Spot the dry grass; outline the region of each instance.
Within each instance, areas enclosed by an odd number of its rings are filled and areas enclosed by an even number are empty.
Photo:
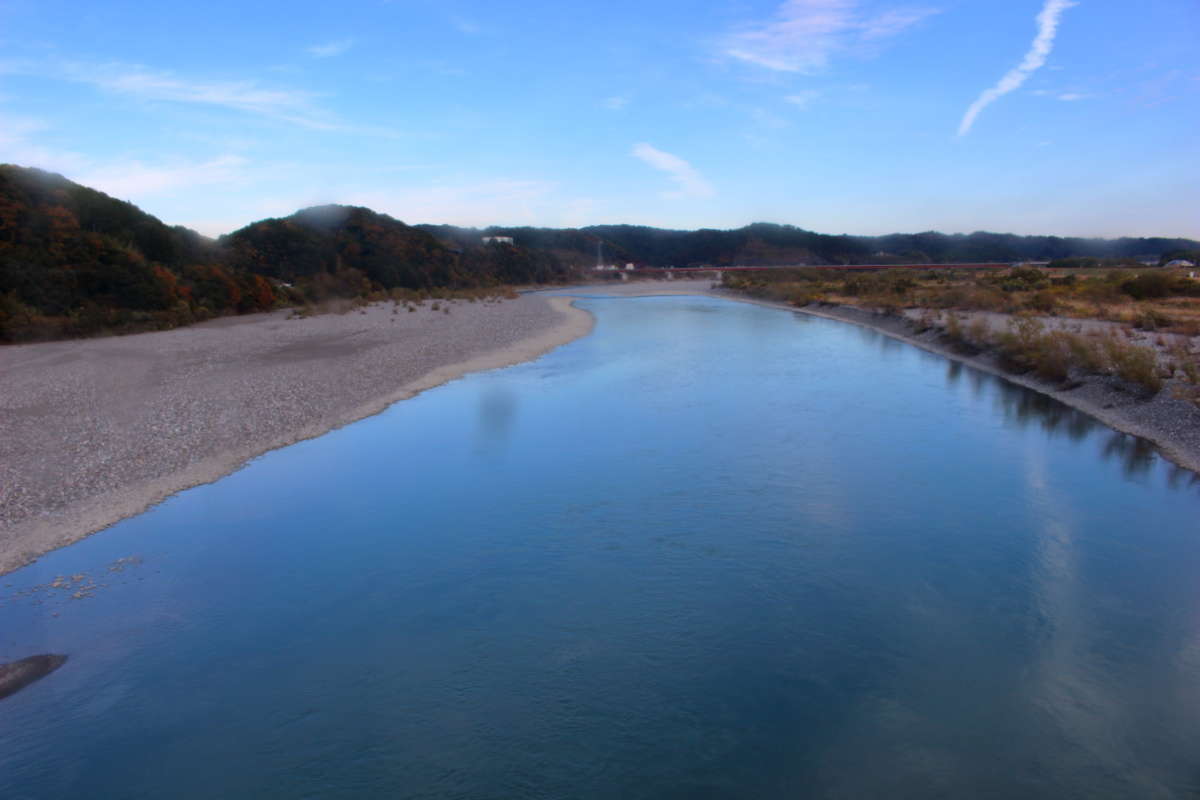
[[[1054,273],[1032,269],[1016,269],[984,274],[951,271],[918,273],[897,270],[851,274],[812,268],[723,275],[723,286],[758,297],[804,306],[813,303],[833,303],[898,314],[906,308],[923,309],[914,321],[915,333],[941,329],[945,340],[967,355],[993,349],[1007,368],[1015,372],[1032,372],[1048,382],[1067,383],[1088,375],[1114,375],[1150,396],[1158,394],[1172,377],[1180,393],[1200,405],[1200,367],[1191,337],[1200,336],[1200,281],[1190,280],[1182,272],[1158,269],[1141,271],[1081,270]],[[1036,317],[1040,315],[1069,320],[1104,320],[1122,325],[1116,331],[1084,333],[1083,324],[1059,323],[1048,327]],[[981,316],[966,317],[975,310],[1013,315],[1006,330],[993,332]],[[1135,329],[1156,334],[1149,345],[1141,343]]]
[[[967,344],[978,349],[993,347],[1007,369],[1019,373],[1031,371],[1044,380],[1062,383],[1084,375],[1115,375],[1152,397],[1161,391],[1165,380],[1176,372],[1175,364],[1161,365],[1157,348],[1136,344],[1117,334],[1085,334],[1059,329],[1050,330],[1039,320],[1029,315],[1018,315],[1011,320],[1007,330],[991,335],[983,329],[968,334],[952,315],[945,334],[953,341]]]
[[[1164,330],[1191,336],[1200,335],[1200,281],[1188,279],[1182,270],[1149,269],[1140,271],[1106,270],[1047,271],[1024,268],[981,274],[967,271],[919,272],[896,270],[857,273],[807,268],[740,274],[724,273],[722,285],[757,297],[800,305],[828,302],[893,311],[906,308],[996,312],[1013,314],[1022,312],[1110,321],[1152,331]]]

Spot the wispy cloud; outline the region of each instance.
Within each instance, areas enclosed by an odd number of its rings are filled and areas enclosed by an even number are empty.
[[[150,100],[209,105],[265,116],[319,130],[334,130],[342,126],[330,115],[315,107],[313,94],[299,90],[263,88],[253,81],[210,81],[185,79],[168,72],[156,72],[139,66],[107,65],[101,67],[69,65],[65,72],[67,78],[113,92]]]
[[[318,58],[327,58],[343,54],[354,46],[355,40],[348,38],[315,45],[307,48],[307,52],[312,56]]]
[[[756,107],[749,110],[749,117],[758,129],[763,130],[781,130],[790,126],[790,121],[764,108]]]
[[[712,185],[687,161],[675,155],[658,149],[647,143],[637,143],[632,150],[632,155],[655,169],[665,173],[678,187],[677,191],[666,193],[670,197],[688,197],[697,198],[714,196],[716,192]]]
[[[2,62],[0,66],[0,74],[32,75],[89,85],[105,91],[142,100],[207,105],[266,117],[314,130],[389,135],[393,132],[349,124],[317,105],[317,94],[301,90],[284,88],[267,88],[252,80],[239,81],[192,79],[142,66],[114,62],[101,64],[72,62],[49,64],[26,62]]]
[[[137,160],[96,165],[75,176],[72,180],[99,189],[118,198],[140,198],[191,187],[234,184],[244,179],[248,160],[237,155],[223,155],[202,161],[178,161],[162,164],[146,164]]]
[[[11,115],[0,111],[0,163],[11,163],[56,171],[71,171],[86,163],[84,156],[78,153],[56,148],[46,143],[51,126],[41,120],[24,116]]]
[[[806,90],[787,96],[783,100],[803,110],[805,110],[815,101],[820,97],[821,92],[816,90]]]
[[[981,112],[989,105],[1001,97],[1021,87],[1033,73],[1044,66],[1052,50],[1062,15],[1066,10],[1077,4],[1071,0],[1047,0],[1036,18],[1037,34],[1031,47],[1020,64],[1003,76],[996,85],[985,90],[969,107],[962,118],[958,131],[960,137],[968,133]]]
[[[772,20],[754,25],[733,35],[726,40],[723,50],[727,56],[775,71],[813,74],[825,68],[835,54],[895,36],[936,12],[926,8],[900,8],[878,13],[869,13],[860,8],[860,0],[788,0],[780,6]]]
[[[1066,91],[1053,91],[1045,89],[1032,90],[1031,94],[1040,97],[1052,97],[1058,100],[1066,102],[1074,102],[1092,98],[1096,96],[1095,94],[1084,92]]]
[[[888,38],[899,34],[937,12],[934,8],[897,8],[864,18],[861,24],[861,36],[863,40],[870,41]]]
[[[629,96],[619,95],[607,97],[603,102],[603,107],[609,110],[617,111],[626,107],[630,101]]]

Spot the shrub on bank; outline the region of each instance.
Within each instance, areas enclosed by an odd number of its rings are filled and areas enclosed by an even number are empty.
[[[1122,379],[1139,386],[1151,394],[1156,394],[1162,389],[1163,380],[1158,367],[1157,355],[1153,350],[1135,345],[1114,335],[1104,338],[1104,351],[1113,372]]]
[[[1009,329],[995,337],[995,345],[1005,367],[1015,372],[1033,372],[1045,380],[1062,382],[1069,380],[1072,369],[1091,374],[1112,374],[1154,396],[1163,388],[1164,379],[1155,349],[1137,345],[1113,334],[1095,339],[1066,331],[1047,331],[1043,323],[1031,317],[1018,317],[1010,322]]]
[[[997,348],[1006,367],[1015,372],[1033,371],[1043,379],[1055,381],[1066,381],[1071,365],[1070,351],[1063,339],[1051,333],[1046,333],[1044,324],[1035,318],[1027,316],[1019,316],[1010,322],[1009,329],[996,337]]]

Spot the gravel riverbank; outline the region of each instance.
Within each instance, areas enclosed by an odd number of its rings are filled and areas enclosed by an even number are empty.
[[[523,295],[516,300],[427,304],[412,312],[385,302],[347,313],[293,319],[288,311],[222,319],[173,331],[0,348],[0,575],[134,514],[187,487],[216,480],[256,456],[378,412],[397,401],[464,374],[527,360],[589,332],[592,316],[570,306],[570,299]]]

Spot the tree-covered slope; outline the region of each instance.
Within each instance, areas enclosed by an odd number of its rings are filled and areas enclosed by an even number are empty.
[[[134,206],[49,172],[0,164],[0,343],[172,327],[220,315],[269,309],[281,305],[335,297],[360,297],[395,288],[426,290],[563,280],[567,270],[553,254],[521,247],[446,244],[429,233],[365,208],[328,206],[306,209],[285,218],[259,221],[213,242],[186,228],[168,226]]]
[[[48,172],[0,164],[0,341],[92,334],[104,330],[169,327],[213,315],[270,308],[276,303],[275,291],[266,279],[227,268],[217,244],[185,228],[168,226],[132,205]]]
[[[461,243],[441,240],[426,230],[412,226],[365,208],[333,205],[307,208],[286,218],[262,220],[221,238],[220,243],[228,252],[229,262],[235,267],[288,282],[311,280],[365,280],[376,287],[413,289],[458,288],[551,281],[564,278],[567,270],[551,254],[517,246],[484,246],[481,240]]]

